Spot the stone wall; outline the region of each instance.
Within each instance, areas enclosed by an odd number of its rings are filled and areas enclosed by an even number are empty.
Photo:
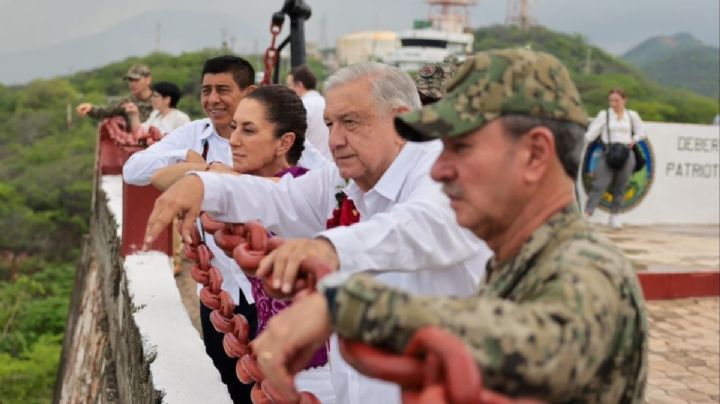
[[[227,403],[231,402],[218,373],[205,353],[203,344],[182,304],[174,281],[169,256],[156,252],[135,254],[122,259],[119,253],[122,216],[122,179],[118,176],[99,177],[93,201],[93,214],[90,234],[85,240],[81,262],[78,267],[54,398],[55,403]]]

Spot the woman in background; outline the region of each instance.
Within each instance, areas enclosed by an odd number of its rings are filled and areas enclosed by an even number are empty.
[[[188,115],[176,108],[177,104],[182,96],[180,89],[174,84],[169,82],[159,82],[151,86],[153,91],[151,98],[153,110],[146,121],[141,123],[139,117],[139,112],[136,105],[131,103],[125,105],[125,109],[130,118],[131,126],[131,132],[136,131],[140,127],[147,132],[150,126],[156,127],[160,132],[164,136],[180,126],[190,122]]]
[[[638,113],[625,108],[627,97],[622,89],[614,88],[608,94],[609,109],[601,111],[590,125],[585,137],[588,144],[600,136],[605,148],[605,152],[597,165],[591,190],[589,194],[585,210],[586,217],[591,217],[602,196],[607,189],[612,195],[611,212],[609,224],[612,228],[617,229],[623,227],[618,216],[622,206],[624,195],[635,166],[635,159],[632,149],[637,142],[646,136],[643,123]],[[609,150],[614,147],[627,150],[624,162],[609,157]],[[621,146],[611,146],[617,144]]]

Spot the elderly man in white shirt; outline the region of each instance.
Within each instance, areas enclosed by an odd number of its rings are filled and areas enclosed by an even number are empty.
[[[323,116],[326,104],[325,100],[320,93],[316,91],[317,79],[306,65],[294,67],[287,76],[287,86],[295,91],[301,98],[306,110],[307,118],[307,125],[306,138],[327,160],[332,160],[332,155],[329,148],[328,141],[328,129],[324,122]]]
[[[288,290],[297,272],[299,262],[312,255],[327,261],[333,269],[349,273],[366,271],[387,284],[420,294],[468,296],[474,291],[491,252],[483,242],[457,224],[448,199],[429,175],[430,168],[441,151],[440,143],[408,144],[395,131],[393,119],[398,114],[421,106],[412,78],[396,68],[376,63],[364,63],[341,69],[328,80],[325,120],[330,130],[330,144],[337,166],[328,166],[291,181],[283,179],[278,184],[262,178],[198,172],[179,181],[160,197],[148,223],[147,240],[148,246],[161,230],[178,214],[182,215],[185,236],[200,209],[207,211],[219,219],[232,222],[259,220],[270,230],[281,226],[286,236],[314,238],[289,240],[264,260],[260,272],[273,268],[274,288]],[[330,352],[333,381],[338,402],[355,404],[401,402],[397,386],[364,377],[343,361],[333,337]],[[360,214],[360,222],[350,226],[323,230],[336,205],[335,194],[342,189],[353,202]]]

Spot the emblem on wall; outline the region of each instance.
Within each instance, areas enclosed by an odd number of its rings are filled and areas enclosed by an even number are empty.
[[[646,162],[643,168],[633,173],[623,198],[621,212],[627,212],[639,205],[648,193],[652,185],[655,174],[656,163],[654,153],[651,145],[646,138],[637,143]],[[590,191],[594,177],[595,170],[600,159],[603,158],[603,144],[599,142],[593,142],[586,148],[581,169],[582,184],[586,194]],[[613,196],[606,190],[601,199],[598,208],[609,213]]]

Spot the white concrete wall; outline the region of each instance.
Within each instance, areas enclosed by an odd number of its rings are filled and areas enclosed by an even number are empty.
[[[653,150],[655,166],[653,182],[646,196],[636,207],[621,215],[622,223],[639,225],[654,224],[720,224],[720,127],[707,125],[678,124],[647,122],[645,126],[649,141]],[[598,209],[591,220],[600,223],[607,223],[608,215],[606,211]],[[587,196],[580,186],[581,200],[583,207]]]
[[[206,353],[203,342],[193,325],[188,314],[183,305],[174,279],[171,260],[167,255],[157,252],[151,252],[131,255],[126,257],[124,267],[128,291],[134,309],[133,318],[142,338],[144,357],[154,359],[150,366],[153,385],[156,389],[163,392],[163,403],[181,404],[212,403],[232,403],[226,387],[221,381],[219,373]],[[102,191],[107,195],[109,207],[117,222],[119,236],[121,235],[122,217],[122,180],[120,176],[103,176],[101,183]]]

